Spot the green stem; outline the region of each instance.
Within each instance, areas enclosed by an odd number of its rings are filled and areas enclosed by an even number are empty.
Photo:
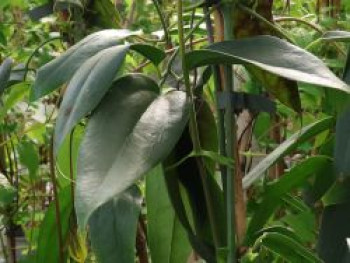
[[[226,189],[224,190],[226,199],[227,227],[227,243],[228,249],[227,262],[230,263],[236,262],[236,243],[235,200],[235,170],[227,166],[226,171],[227,176],[226,181]],[[229,99],[226,106],[224,118],[226,143],[226,156],[234,160],[234,154],[236,139],[236,131],[235,126],[236,124],[232,100]],[[232,40],[234,28],[232,15],[233,13],[234,3],[230,3],[223,5],[222,10],[224,21],[224,40]],[[224,72],[225,78],[224,88],[226,95],[230,98],[234,88],[232,65],[227,65]]]
[[[274,19],[275,22],[296,22],[301,23],[310,27],[319,33],[322,34],[324,33],[322,29],[318,26],[317,25],[310,22],[301,18],[293,17],[279,17]]]
[[[64,263],[64,258],[63,254],[64,248],[63,238],[62,231],[62,225],[60,211],[60,205],[58,195],[58,187],[55,174],[55,161],[53,151],[53,137],[52,135],[50,150],[50,154],[49,152],[50,158],[50,164],[49,162],[50,168],[50,174],[52,183],[54,199],[55,207],[55,214],[57,230],[58,240],[59,257],[59,261],[60,263]]]
[[[192,137],[194,152],[199,153],[201,149],[199,133],[197,128],[197,124],[195,108],[193,92],[191,88],[189,72],[186,62],[186,51],[184,34],[183,27],[183,15],[182,0],[178,0],[177,3],[178,27],[179,41],[179,50],[181,58],[184,81],[185,86],[187,95],[190,101],[190,122],[189,122],[191,137]],[[214,213],[213,205],[213,201],[210,194],[206,171],[203,165],[202,159],[198,157],[198,165],[203,187],[208,214],[210,224],[213,237],[214,243],[216,250],[218,247],[219,242],[218,229],[218,225],[216,221],[216,217]]]
[[[25,65],[25,74],[23,80],[25,81],[27,77],[28,73],[30,69],[29,70],[29,65],[31,61],[34,57],[37,52],[44,46],[49,43],[56,40],[60,40],[63,38],[59,37],[55,37],[50,39],[49,39],[40,44],[31,54],[27,61]]]
[[[161,10],[158,0],[152,0],[154,5],[156,8],[158,15],[160,19],[161,24],[163,28],[164,34],[164,38],[168,49],[172,47],[171,39],[168,30],[167,24],[164,16]]]
[[[224,111],[218,107],[218,96],[216,98],[216,106],[218,119],[217,123],[218,123],[219,150],[221,156],[226,156],[225,142],[226,142],[225,136],[224,117]],[[218,65],[214,65],[212,66],[211,66],[213,74],[214,90],[216,95],[220,94],[219,93],[222,85],[220,75],[220,69]],[[211,16],[206,16],[206,24],[208,40],[209,43],[212,44],[214,43],[214,31],[210,17]],[[224,165],[220,165],[220,171],[222,184],[223,188],[226,188],[227,176],[226,172],[226,168]],[[203,6],[203,11],[205,14],[209,12],[209,8],[207,6]]]

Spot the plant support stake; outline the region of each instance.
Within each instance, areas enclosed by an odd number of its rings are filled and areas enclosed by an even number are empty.
[[[235,210],[235,170],[227,166],[227,173],[226,189],[224,189],[226,200],[227,226],[227,245],[228,247],[227,262],[230,263],[236,262],[236,233]],[[226,148],[226,156],[234,160],[235,144],[236,138],[235,117],[233,109],[233,103],[230,98],[226,106],[224,120],[225,126]],[[233,32],[234,28],[232,15],[233,13],[234,2],[231,1],[227,3],[224,3],[221,10],[224,18],[224,40],[233,40]],[[234,87],[232,69],[232,65],[226,65],[224,71],[224,92],[230,97]]]
[[[182,64],[183,75],[187,96],[190,101],[190,119],[189,124],[191,136],[193,143],[194,152],[197,154],[201,152],[201,148],[196,117],[194,101],[193,96],[193,92],[191,88],[190,80],[189,71],[186,64],[186,51],[185,42],[186,40],[184,36],[183,25],[183,15],[182,0],[178,0],[177,3],[178,27],[179,41],[179,50],[181,58]],[[213,209],[213,201],[211,197],[208,184],[207,175],[206,171],[200,158],[199,157],[197,162],[201,178],[203,184],[203,188],[210,224],[211,229],[215,247],[217,250],[219,241],[218,232],[218,225],[216,221],[216,216]]]

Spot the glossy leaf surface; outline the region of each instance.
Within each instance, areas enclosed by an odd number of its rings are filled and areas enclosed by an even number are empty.
[[[93,211],[113,197],[125,191],[130,185],[167,156],[179,138],[187,122],[188,116],[187,111],[188,105],[185,93],[181,91],[171,91],[160,96],[154,86],[144,85],[134,81],[133,76],[129,76],[129,81],[123,86],[118,85],[119,81],[106,95],[92,116],[86,129],[86,133],[81,146],[78,162],[76,202],[76,208],[79,225],[83,228]]]
[[[80,66],[88,59],[104,49],[120,44],[123,39],[136,33],[131,31],[122,29],[123,30],[105,30],[94,33],[88,36],[70,48],[62,55],[48,63],[39,69],[35,83],[33,85],[32,90],[31,99],[35,100],[51,92],[69,80]]]
[[[258,36],[239,40],[219,42],[211,45],[205,49],[189,52],[186,58],[189,69],[210,64],[242,64],[257,67],[282,77],[292,80],[338,89],[350,93],[350,88],[332,73],[320,59],[310,53],[279,38],[268,36]]]
[[[55,152],[57,152],[62,142],[66,136],[78,122],[82,118],[95,108],[111,86],[112,82],[123,62],[127,51],[129,50],[129,46],[125,45],[121,45],[105,49],[89,59],[79,68],[69,83],[61,105],[55,128]]]

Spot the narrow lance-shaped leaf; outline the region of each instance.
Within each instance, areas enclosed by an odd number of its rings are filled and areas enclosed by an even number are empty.
[[[59,147],[65,138],[80,119],[95,108],[106,93],[114,79],[118,70],[123,62],[129,47],[128,45],[122,45],[105,49],[89,59],[79,68],[69,83],[62,102],[56,123],[55,130],[55,154],[59,149]]]
[[[294,189],[301,186],[310,176],[315,174],[331,165],[332,163],[328,157],[320,156],[311,157],[294,167],[279,180],[267,186],[262,201],[255,211],[249,224],[246,237],[246,242],[251,243],[255,236],[258,231],[264,226],[267,221],[272,215],[278,206],[283,202],[282,198],[289,192]]]
[[[267,169],[281,158],[297,147],[300,144],[306,141],[327,129],[329,129],[334,122],[334,118],[328,117],[323,119],[309,125],[305,127],[300,131],[294,134],[289,138],[281,144],[269,154],[246,175],[243,179],[243,188],[246,189],[251,186],[253,182],[260,178],[265,172]]]
[[[81,146],[78,164],[76,199],[76,208],[78,220],[81,227],[85,226],[90,215],[100,206],[129,187],[132,183],[166,157],[180,136],[187,122],[188,116],[188,103],[185,93],[181,91],[172,91],[162,95],[157,94],[159,88],[155,85],[144,85],[134,81],[133,76],[128,76],[129,80],[120,87],[121,80],[117,81],[113,88],[106,95],[92,116],[86,129],[86,133]]]
[[[256,245],[261,245],[280,256],[289,262],[322,263],[322,261],[315,255],[301,244],[297,242],[288,236],[284,235],[280,233],[270,232],[272,233],[266,233],[261,236],[258,241]]]
[[[210,64],[240,64],[258,67],[264,70],[288,79],[312,84],[341,90],[350,93],[350,89],[348,85],[335,76],[325,65],[321,60],[312,54],[298,47],[278,38],[270,36],[259,36],[238,40],[221,42],[211,45],[205,49],[192,51],[188,53],[186,59],[189,69]]]
[[[339,30],[335,31],[329,31],[325,32],[321,38],[322,40],[329,41],[339,41],[346,42],[350,41],[350,32],[346,31],[342,31]]]
[[[11,65],[12,67],[13,60],[9,58],[8,58],[3,61],[3,62],[0,66],[0,95],[2,94],[7,86],[9,78],[10,78],[11,70]]]
[[[84,117],[95,108],[111,86],[113,81],[121,66],[129,49],[132,49],[140,53],[148,58],[154,63],[156,64],[161,62],[164,56],[164,52],[148,45],[136,44],[138,45],[124,45],[116,46],[102,50],[94,56],[86,61],[77,71],[74,75],[68,86],[64,96],[55,127],[55,153],[57,153],[62,142],[79,120]]]
[[[191,250],[187,234],[175,212],[168,195],[162,167],[159,165],[147,174],[146,181],[146,196],[147,212],[148,244],[150,251],[152,262],[157,263],[169,263],[186,262],[190,254]]]
[[[99,261],[105,263],[112,263],[116,262],[125,263],[135,262],[135,246],[137,227],[140,212],[141,208],[142,198],[140,191],[135,185],[125,191],[117,197],[112,199],[97,209],[92,215],[89,221],[89,230],[92,247]]]
[[[48,63],[39,69],[36,80],[32,88],[31,99],[35,100],[51,92],[69,80],[80,66],[88,59],[102,50],[116,45],[121,43],[122,39],[138,33],[123,29],[121,30],[105,30],[94,33],[88,36],[69,49],[62,55]]]

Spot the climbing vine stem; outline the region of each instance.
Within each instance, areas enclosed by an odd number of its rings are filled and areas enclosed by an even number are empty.
[[[189,125],[191,136],[193,143],[194,152],[198,154],[201,150],[200,140],[197,123],[195,107],[193,92],[191,88],[189,70],[186,63],[186,49],[184,33],[183,28],[184,28],[183,21],[183,13],[182,0],[178,0],[177,3],[178,28],[179,44],[179,53],[181,58],[184,82],[186,90],[187,96],[190,102],[190,110],[189,114],[190,116]],[[206,205],[208,212],[209,219],[215,247],[218,248],[219,239],[218,232],[218,225],[214,211],[213,207],[213,201],[210,194],[207,175],[206,169],[204,168],[203,161],[198,157],[198,165],[204,192]]]

